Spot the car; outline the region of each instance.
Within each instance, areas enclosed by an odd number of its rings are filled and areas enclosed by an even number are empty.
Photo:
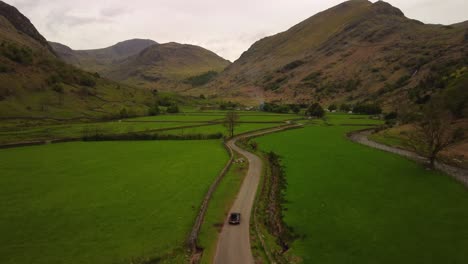
[[[231,213],[229,219],[229,224],[233,225],[237,225],[241,223],[240,222],[241,214],[239,213]]]

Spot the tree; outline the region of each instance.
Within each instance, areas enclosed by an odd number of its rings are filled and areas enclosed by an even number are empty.
[[[155,103],[154,105],[150,107],[149,112],[148,112],[150,116],[155,116],[160,114],[160,111],[158,103]]]
[[[419,119],[416,123],[416,130],[408,136],[407,144],[415,150],[419,154],[429,159],[429,164],[430,168],[434,168],[436,159],[438,159],[439,153],[463,139],[463,130],[459,129],[454,129],[452,125],[453,117],[450,112],[444,109],[441,101],[437,99],[433,99],[425,106]]]
[[[223,125],[225,126],[228,132],[230,137],[233,137],[234,135],[234,130],[237,125],[238,127],[239,116],[237,112],[233,111],[229,111],[226,115]]]
[[[291,105],[290,107],[293,113],[298,114],[300,112],[301,108],[299,105],[295,104]]]
[[[171,106],[167,107],[167,113],[179,113],[180,111],[178,106],[174,104],[175,105],[169,105]]]
[[[340,107],[340,110],[344,112],[348,112],[351,111],[352,107],[348,104],[343,103]]]
[[[325,115],[325,112],[321,105],[318,103],[314,103],[307,109],[306,114],[308,116],[314,117],[321,118]]]
[[[329,106],[328,109],[330,111],[335,111],[339,108],[334,104],[333,104]]]

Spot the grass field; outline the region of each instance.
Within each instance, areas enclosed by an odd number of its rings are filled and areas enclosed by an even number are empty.
[[[226,112],[216,112],[212,113],[194,113],[143,117],[126,119],[122,121],[115,121],[92,123],[76,123],[52,125],[23,126],[13,123],[8,123],[0,125],[0,144],[4,144],[18,142],[68,138],[80,138],[87,134],[122,134],[132,132],[138,132],[176,135],[189,134],[203,134],[226,133],[226,128],[220,124],[214,124],[211,126],[203,126],[211,123],[209,122],[222,122],[225,116]],[[253,130],[266,128],[279,125],[286,120],[296,119],[300,116],[294,115],[271,114],[258,112],[240,112],[240,122],[253,122],[251,123],[241,123],[236,129],[236,133],[241,133]],[[177,127],[195,126],[192,128],[186,128],[176,129]],[[172,129],[167,131],[153,131],[156,130],[164,130],[166,129]]]
[[[369,148],[349,141],[345,136],[347,132],[362,128],[349,126],[316,126],[269,135],[256,139],[262,149],[266,151],[274,151],[281,155],[285,166],[287,181],[285,221],[288,225],[292,226],[299,238],[292,245],[291,254],[299,256],[306,263],[468,263],[468,229],[465,225],[468,221],[468,193],[464,187],[447,176],[440,173],[426,170],[421,166],[398,156]],[[352,119],[348,117],[331,115],[329,122],[333,124],[355,123],[368,124],[368,120]]]
[[[0,263],[90,263],[130,263],[137,260],[175,255],[181,261],[179,249],[183,246],[207,189],[227,161],[227,154],[219,141],[156,141],[134,142],[68,143],[0,150],[0,229]]]

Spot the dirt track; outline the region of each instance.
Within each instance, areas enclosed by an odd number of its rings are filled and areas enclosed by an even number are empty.
[[[262,160],[257,156],[236,146],[237,140],[280,131],[294,127],[292,126],[282,127],[244,135],[230,140],[226,144],[234,151],[246,157],[249,163],[248,172],[230,212],[237,212],[241,213],[241,221],[240,225],[234,226],[229,225],[226,219],[218,241],[214,262],[216,264],[254,264],[254,259],[251,251],[249,230],[250,222],[250,218],[263,167]]]

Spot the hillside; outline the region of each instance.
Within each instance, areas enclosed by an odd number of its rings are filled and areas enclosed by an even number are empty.
[[[349,102],[353,103],[366,101],[379,103],[387,108],[394,108],[400,102],[422,103],[433,93],[446,87],[451,77],[466,74],[464,67],[468,65],[468,33],[466,22],[451,26],[429,25],[408,18],[398,9],[382,1],[372,3],[366,0],[351,0],[317,14],[286,31],[258,41],[235,62],[207,86],[189,91],[194,94],[202,93],[255,104],[265,101],[308,103],[312,101],[318,101],[324,104]]]
[[[91,72],[97,72],[103,76],[111,79],[117,81],[140,87],[160,90],[165,91],[178,91],[191,88],[190,79],[191,78],[213,72],[220,72],[231,63],[220,57],[214,53],[198,46],[173,43],[159,44],[149,40],[129,40],[117,44],[109,48],[98,50],[89,50],[77,51],[58,43],[50,43],[55,51],[62,59],[76,66]]]
[[[203,75],[209,72],[220,72],[231,63],[210,51],[200,47],[192,45],[173,43],[154,45],[118,64],[112,67],[105,75],[112,79],[141,87],[151,88],[155,88],[159,90],[167,90],[178,91],[191,88],[190,82],[190,78]]]
[[[105,72],[108,66],[114,63],[116,63],[129,57],[137,54],[146,48],[158,43],[152,40],[138,39],[133,39],[131,40],[123,41],[109,47],[101,49],[83,50],[74,50],[67,46],[56,42],[49,42],[52,47],[58,56],[63,59],[63,60],[80,68],[92,72]]]
[[[15,8],[0,1],[0,119],[92,119],[118,116],[122,109],[135,113],[147,113],[148,105],[154,104],[153,96],[150,92],[128,87],[102,78],[98,75],[86,72],[66,64],[57,58],[46,40],[36,29],[28,19]]]

